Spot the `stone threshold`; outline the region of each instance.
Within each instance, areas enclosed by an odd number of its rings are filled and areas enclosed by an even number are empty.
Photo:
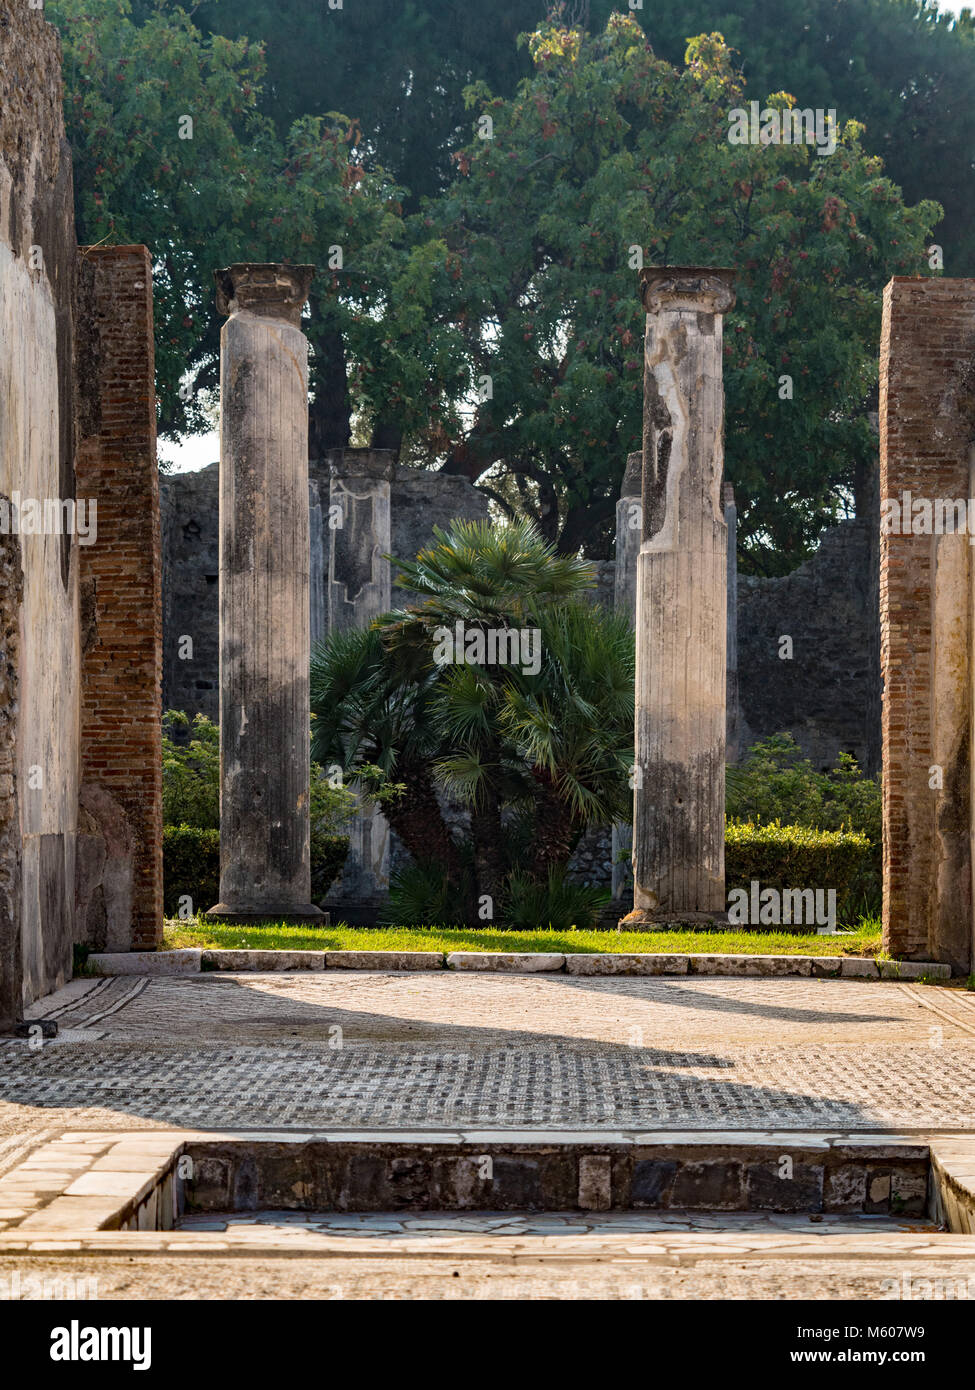
[[[364,1253],[364,1237],[243,1230],[212,1233],[174,1230],[182,1213],[276,1209],[375,1212],[551,1211],[652,1213],[659,1210],[836,1212],[927,1217],[945,1232],[843,1234],[626,1232],[607,1237],[623,1251],[637,1242],[648,1256],[686,1248],[689,1256],[716,1245],[729,1252],[795,1252],[798,1246],[866,1254],[881,1250],[975,1255],[975,1134],[954,1131],[923,1136],[879,1132],[523,1131],[465,1129],[450,1131],[69,1131],[41,1145],[0,1179],[0,1252],[106,1249],[130,1253],[135,1236],[148,1251],[253,1251],[263,1243],[293,1254],[302,1238],[320,1253]],[[592,1254],[592,1242],[574,1234],[524,1237],[424,1237],[413,1252],[403,1238],[368,1237],[374,1249],[397,1253],[434,1253],[433,1238],[443,1251],[476,1245],[482,1254],[525,1253],[528,1244]]]
[[[352,950],[322,951],[187,948],[171,951],[91,954],[86,967],[90,975],[192,976],[205,972],[266,973],[287,971],[366,970],[381,972],[450,970],[516,974],[555,973],[584,976],[640,975],[779,978],[789,976],[867,980],[939,981],[951,979],[951,966],[942,963],[808,955],[756,955],[709,953],[539,953]]]

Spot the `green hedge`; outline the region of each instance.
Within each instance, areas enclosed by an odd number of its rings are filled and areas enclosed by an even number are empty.
[[[318,903],[325,898],[335,879],[344,865],[349,846],[349,837],[329,834],[312,830],[311,838],[311,872],[312,902]]]
[[[205,912],[219,900],[220,852],[218,830],[183,826],[165,826],[163,834],[164,880],[164,911],[167,916],[174,917],[178,914],[180,896],[189,895],[195,912]],[[312,877],[312,900],[317,902],[324,897],[345,861],[349,843],[348,837],[313,832],[311,839]]]
[[[836,889],[838,921],[846,920],[851,910],[851,900],[863,891],[876,873],[877,849],[865,834],[845,831],[824,831],[803,826],[728,822],[725,833],[726,890],[749,889],[751,882],[756,879],[763,889]]]

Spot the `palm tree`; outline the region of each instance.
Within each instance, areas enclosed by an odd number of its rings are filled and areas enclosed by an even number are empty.
[[[429,859],[440,863],[448,876],[460,884],[463,874],[459,851],[442,816],[431,773],[434,760],[441,753],[440,730],[430,708],[437,675],[435,667],[417,665],[407,650],[387,646],[378,627],[334,634],[313,650],[311,668],[312,757],[322,765],[337,764],[347,778],[359,780],[367,792],[377,793],[386,783],[402,784],[404,791],[384,804],[385,816],[410,853],[418,860]]]
[[[312,667],[313,752],[318,762],[334,761],[375,790],[383,777],[406,788],[385,811],[391,824],[417,862],[438,864],[463,901],[467,920],[475,925],[480,896],[503,900],[514,868],[546,884],[562,873],[584,828],[627,815],[627,768],[632,760],[634,649],[629,623],[586,600],[593,581],[592,566],[578,558],[559,556],[527,521],[495,528],[485,523],[458,522],[435,535],[435,543],[411,562],[399,562],[398,584],[424,595],[421,603],[384,615],[367,631],[333,636],[315,651]],[[440,665],[434,657],[442,630],[453,633],[459,621],[467,634],[533,630],[539,640],[538,663],[471,661],[466,647],[455,662]],[[470,809],[473,879],[439,808],[437,787]]]

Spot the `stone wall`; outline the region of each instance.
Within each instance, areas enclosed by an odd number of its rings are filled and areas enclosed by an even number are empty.
[[[79,939],[106,950],[151,949],[162,943],[161,699],[161,564],[156,443],[151,260],[145,246],[82,249],[78,299],[80,412],[77,481],[79,496],[97,500],[98,543],[79,547],[81,588],[85,619],[82,702],[82,839],[79,845]]]
[[[972,549],[966,534],[883,534],[880,553],[880,618],[884,694],[882,724],[885,776],[883,793],[884,941],[890,952],[948,962],[962,972],[972,969],[971,758],[973,688]],[[885,289],[880,378],[881,498],[900,500],[908,490],[918,499],[966,499],[973,496],[975,420],[975,280],[897,278]]]
[[[738,647],[739,747],[744,748],[775,733],[791,732],[817,769],[832,768],[840,752],[850,752],[872,777],[880,770],[880,683],[876,524],[852,520],[825,532],[816,553],[792,573],[774,578],[738,577]],[[791,638],[791,658],[788,645],[780,639]]]
[[[218,718],[218,471],[216,463],[196,472],[161,477],[161,523],[163,566],[163,706]],[[464,479],[399,467],[391,486],[392,554],[411,559],[433,539],[433,526],[445,526],[456,517],[482,521],[488,517],[487,500]],[[330,536],[328,525],[330,480],[327,465],[313,460],[309,467],[311,531],[311,634],[313,643],[327,634],[327,594]],[[417,596],[393,586],[393,603],[411,603]]]
[[[70,534],[10,534],[4,545],[0,624],[6,657],[0,708],[0,851],[0,1014],[9,1014],[70,978],[78,795],[79,672],[78,599],[78,549]],[[9,503],[74,498],[73,311],[75,259],[71,164],[62,121],[59,39],[55,31],[26,0],[5,3],[0,28],[0,493]]]

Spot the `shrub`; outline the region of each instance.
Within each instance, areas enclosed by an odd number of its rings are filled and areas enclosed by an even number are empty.
[[[851,900],[864,873],[869,873],[873,868],[874,848],[867,836],[859,832],[818,830],[807,826],[732,822],[726,824],[725,839],[726,887],[728,891],[739,888],[748,889],[754,879],[764,888],[836,890],[838,920],[847,920],[851,911]]]
[[[465,901],[470,889],[469,881],[463,880],[460,892],[452,886],[442,866],[426,861],[411,861],[391,874],[388,898],[380,917],[380,925],[420,925],[446,927],[459,927],[465,925]],[[492,924],[485,922],[479,925],[487,926]]]
[[[536,929],[567,930],[572,927],[588,931],[596,926],[599,911],[611,898],[608,890],[567,880],[563,871],[551,870],[545,884],[517,871],[508,877],[502,911],[503,925],[507,928],[523,931]]]
[[[189,896],[193,912],[205,912],[217,902],[219,897],[220,855],[219,830],[182,825],[165,827],[163,834],[164,872],[164,912],[171,917],[178,915],[180,897]],[[312,899],[315,903],[325,896],[347,857],[349,838],[313,831],[311,837]]]
[[[164,887],[164,912],[172,918],[178,914],[180,897],[190,896],[193,912],[204,912],[218,902],[219,895],[220,859],[219,830],[185,825],[165,827],[163,833]]]
[[[880,844],[882,820],[880,784],[864,776],[853,756],[841,752],[836,768],[826,774],[817,772],[790,734],[777,734],[752,746],[741,765],[727,767],[726,811],[731,819],[760,823],[778,821],[790,825],[813,827],[822,830],[847,830],[863,833],[873,844]]]
[[[192,721],[183,711],[167,710],[163,717],[163,782],[162,799],[164,824],[168,826],[190,826],[202,829],[219,830],[219,726],[200,713]],[[192,731],[187,742],[177,742],[172,735],[185,736],[186,731]]]
[[[311,834],[311,895],[313,903],[318,903],[327,896],[329,889],[343,867],[349,848],[349,836],[330,834],[313,827]]]

